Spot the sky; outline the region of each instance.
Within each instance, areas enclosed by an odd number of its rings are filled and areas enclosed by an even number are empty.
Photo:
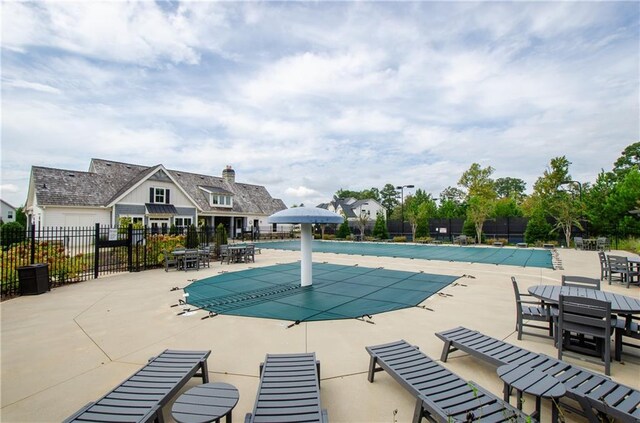
[[[601,169],[609,170],[624,148],[640,139],[640,2],[205,2],[91,2],[2,2],[1,76],[1,198],[15,206],[25,204],[31,165],[87,171],[91,157],[218,176],[228,164],[236,170],[236,181],[262,185],[288,205],[327,203],[338,189],[360,190],[375,187],[412,184],[436,196],[445,188],[456,185],[462,173],[474,162],[495,168],[494,177],[523,178],[529,192],[552,158],[564,155],[571,161],[570,172],[573,179],[592,183]]]

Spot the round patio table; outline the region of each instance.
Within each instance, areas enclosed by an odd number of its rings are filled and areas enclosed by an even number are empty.
[[[528,288],[528,292],[532,295],[549,303],[554,304],[558,304],[560,294],[567,296],[572,296],[585,297],[600,300],[605,300],[611,303],[611,312],[626,315],[640,313],[640,299],[627,296],[606,291],[596,290],[587,288],[552,285],[537,285]]]
[[[172,407],[171,414],[175,421],[181,423],[196,423],[219,422],[219,419],[226,416],[226,423],[232,423],[232,411],[239,399],[239,392],[234,386],[227,383],[216,382],[199,385],[190,389],[180,396],[175,402]]]
[[[498,376],[504,381],[504,398],[505,402],[509,402],[509,394],[511,387],[516,389],[517,408],[522,411],[522,392],[535,396],[535,411],[532,416],[541,422],[541,397],[549,398],[553,401],[551,421],[554,423],[558,423],[558,403],[556,400],[566,394],[566,389],[563,383],[555,378],[536,369],[529,367],[525,364],[511,364],[500,366],[497,370]]]

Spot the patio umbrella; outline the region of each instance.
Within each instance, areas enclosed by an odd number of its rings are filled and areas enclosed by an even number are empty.
[[[334,223],[338,224],[343,222],[344,218],[341,216],[325,209],[310,207],[297,207],[280,211],[268,217],[268,223],[285,224],[301,224],[301,286],[310,286],[312,282],[312,224],[327,224]]]

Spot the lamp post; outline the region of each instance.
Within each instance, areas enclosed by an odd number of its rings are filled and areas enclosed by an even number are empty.
[[[402,228],[402,236],[404,236],[404,188],[414,188],[414,185],[404,185],[402,186],[398,186],[397,185],[396,190],[401,190],[401,216],[402,224],[401,222]]]
[[[583,196],[582,183],[578,181],[572,180],[566,180],[561,183],[562,184],[578,184],[581,211],[580,209],[580,221],[583,221],[582,209],[583,203]],[[588,238],[588,226],[587,221],[584,221],[585,225],[585,233]]]

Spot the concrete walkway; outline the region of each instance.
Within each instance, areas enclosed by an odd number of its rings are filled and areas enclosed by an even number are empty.
[[[290,322],[273,320],[223,316],[202,320],[206,313],[201,311],[188,316],[176,316],[180,309],[169,307],[181,298],[182,291],[170,291],[174,287],[184,287],[194,278],[199,279],[228,271],[297,261],[300,253],[262,249],[254,265],[212,263],[211,268],[188,272],[156,270],[112,276],[55,289],[43,295],[21,297],[1,303],[1,422],[38,422],[61,421],[84,405],[99,398],[137,370],[151,357],[168,348],[212,350],[208,361],[211,380],[231,383],[239,389],[240,400],[233,413],[235,421],[242,421],[245,413],[252,411],[258,384],[258,367],[266,353],[315,352],[322,365],[322,402],[332,422],[410,422],[414,407],[414,399],[385,373],[380,373],[372,385],[366,378],[369,357],[363,347],[404,338],[435,359],[440,357],[442,343],[433,333],[461,325],[534,351],[556,356],[556,351],[550,339],[525,335],[519,342],[514,332],[515,306],[510,276],[517,276],[522,291],[534,284],[558,284],[562,274],[599,277],[599,264],[596,252],[558,250],[565,270],[547,269],[315,253],[313,261],[431,273],[465,276],[442,291],[448,296],[435,295],[422,304],[431,309],[414,308],[375,315],[371,324],[356,320],[329,321],[305,323],[288,328]],[[494,368],[458,352],[444,366],[501,396],[502,386]],[[640,350],[623,355],[623,363],[612,362],[612,378],[640,389]],[[638,287],[625,288],[604,282],[603,289],[638,297]],[[568,356],[566,360],[602,373],[603,367]],[[534,400],[525,396],[524,411],[533,412]],[[585,421],[574,414],[564,414],[567,421]],[[544,403],[543,422],[551,417],[548,405]],[[171,423],[170,406],[165,409],[165,420]],[[199,384],[194,378],[185,389]]]

